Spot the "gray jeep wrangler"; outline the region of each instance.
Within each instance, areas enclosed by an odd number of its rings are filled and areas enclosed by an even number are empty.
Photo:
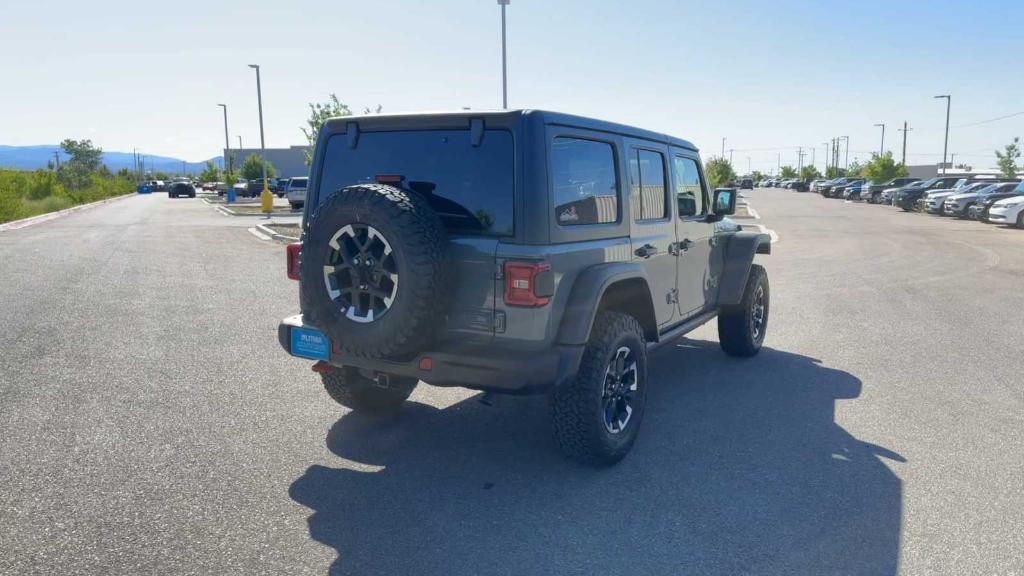
[[[570,458],[605,466],[619,461],[632,446],[645,411],[648,353],[717,317],[721,347],[732,356],[753,356],[762,346],[768,321],[769,287],[765,269],[753,263],[754,256],[771,252],[768,235],[744,231],[724,217],[735,210],[735,189],[708,190],[697,149],[687,141],[623,125],[552,112],[525,110],[332,118],[320,130],[310,175],[301,242],[288,247],[288,274],[299,281],[300,313],[279,323],[279,342],[291,355],[312,359],[329,395],[352,410],[384,411],[397,409],[419,382],[511,394],[548,393],[556,443]]]

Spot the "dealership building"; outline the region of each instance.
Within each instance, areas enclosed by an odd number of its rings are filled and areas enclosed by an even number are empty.
[[[310,147],[301,145],[297,145],[286,148],[265,148],[265,158],[275,169],[278,177],[289,177],[308,176],[309,167],[306,163],[305,153]],[[234,166],[236,170],[248,156],[253,154],[260,156],[262,150],[250,148],[224,150],[224,158],[234,156]]]

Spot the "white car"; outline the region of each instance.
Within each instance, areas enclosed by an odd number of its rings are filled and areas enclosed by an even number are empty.
[[[288,182],[285,195],[293,210],[295,210],[303,206],[305,202],[308,179],[307,177],[293,177]]]
[[[969,193],[991,185],[991,181],[984,181],[966,184],[950,189],[939,189],[928,192],[922,200],[924,208],[927,212],[944,216],[943,205],[946,199],[954,195]]]
[[[989,208],[988,222],[999,224],[1015,224],[1019,228],[1024,228],[1024,196],[1016,196],[1006,199],[997,201]]]

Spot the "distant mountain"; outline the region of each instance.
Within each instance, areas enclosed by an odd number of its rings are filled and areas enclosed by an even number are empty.
[[[10,168],[24,170],[33,170],[47,167],[49,162],[53,161],[55,152],[60,154],[61,162],[68,158],[57,145],[18,146],[10,146],[0,145],[0,168]],[[145,168],[147,172],[160,171],[176,174],[181,173],[183,166],[183,160],[170,157],[145,155]],[[122,168],[133,169],[134,165],[133,154],[129,152],[103,151],[103,163],[112,171],[116,171]],[[185,171],[191,174],[198,174],[205,166],[205,160],[201,162],[184,162]],[[222,166],[223,160],[221,156],[209,159],[214,161],[217,166]]]

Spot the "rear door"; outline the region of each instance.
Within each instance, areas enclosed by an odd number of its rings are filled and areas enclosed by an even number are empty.
[[[631,225],[631,245],[633,252],[633,261],[641,264],[645,269],[654,304],[657,323],[661,326],[670,323],[677,315],[677,258],[675,253],[676,229],[672,204],[669,197],[668,154],[667,147],[650,142],[627,140],[627,147],[629,171],[629,200]]]
[[[439,216],[448,234],[447,256],[450,269],[449,303],[446,327],[447,335],[465,342],[486,342],[493,338],[496,328],[495,302],[496,286],[496,252],[500,240],[512,238],[514,231],[514,141],[511,131],[488,128],[478,140],[473,138],[469,129],[439,129],[433,130],[363,131],[357,139],[348,139],[344,133],[331,136],[327,144],[324,166],[315,198],[308,194],[311,203],[320,204],[331,194],[347,185],[379,182],[388,182],[419,193]],[[316,206],[307,206],[306,215],[311,215]]]
[[[677,150],[672,153],[673,182],[677,208],[676,227],[678,259],[677,274],[678,310],[683,320],[699,314],[713,301],[713,296],[717,289],[718,279],[713,273],[713,244],[717,242],[714,235],[714,225],[706,221],[710,199],[698,156],[692,151]]]

